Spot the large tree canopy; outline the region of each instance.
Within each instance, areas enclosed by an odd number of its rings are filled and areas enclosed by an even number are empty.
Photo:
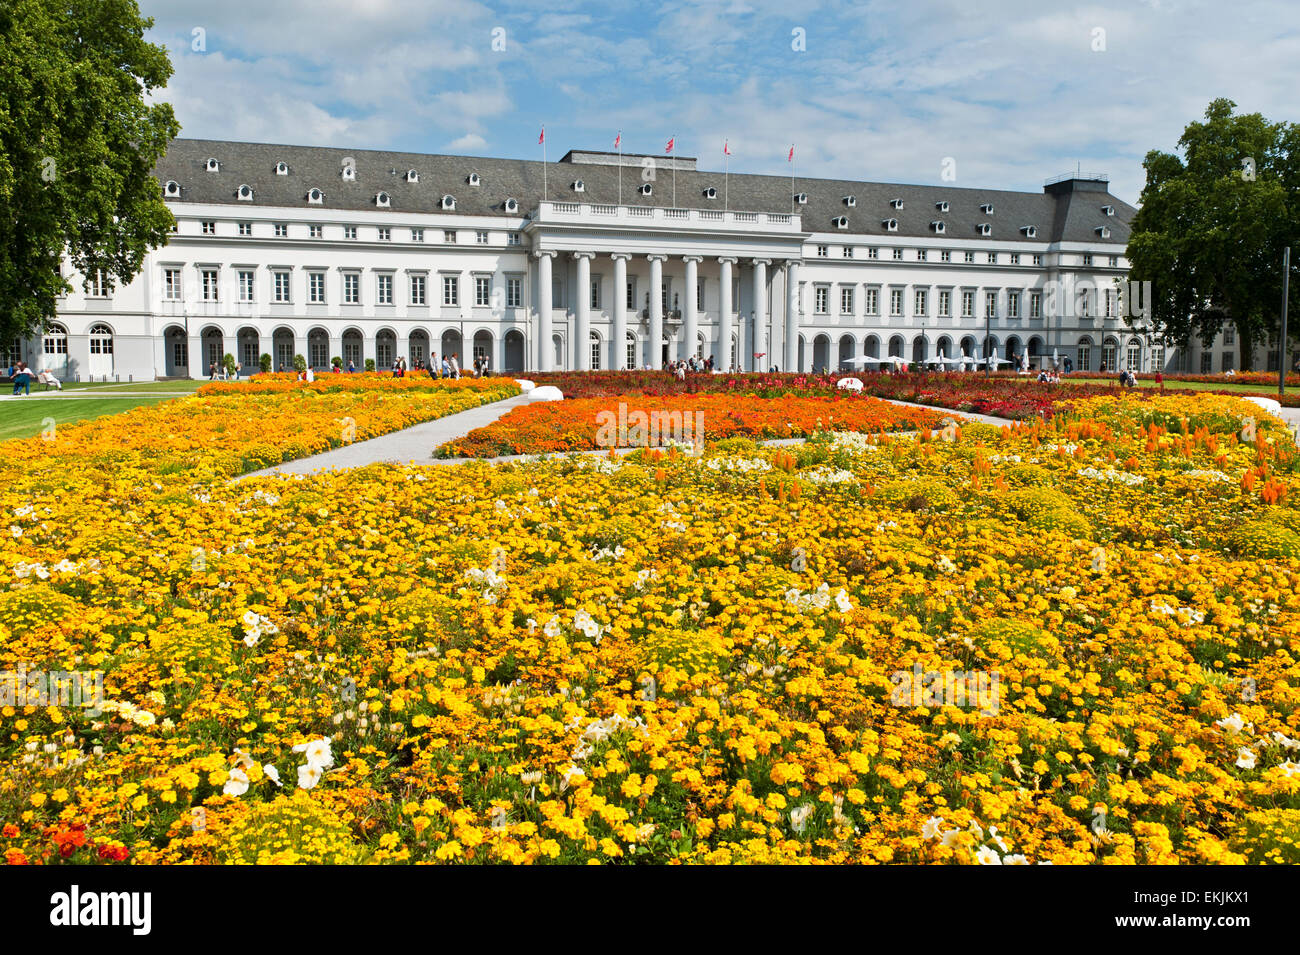
[[[1151,320],[1155,331],[1169,342],[1188,343],[1194,335],[1207,347],[1226,324],[1235,328],[1241,352],[1240,368],[1250,369],[1254,348],[1268,335],[1276,335],[1280,322],[1282,249],[1300,239],[1300,126],[1269,122],[1259,113],[1234,115],[1235,102],[1217,98],[1206,110],[1205,121],[1188,124],[1179,142],[1181,156],[1152,150],[1144,161],[1147,177],[1129,239],[1130,279],[1152,282]]]
[[[61,274],[61,255],[66,252],[77,270],[85,274],[101,268],[117,282],[127,283],[140,271],[147,250],[165,242],[173,221],[150,170],[180,130],[169,104],[146,104],[146,94],[165,85],[172,69],[165,50],[142,39],[153,20],[142,18],[135,0],[3,0],[0,4],[0,335],[4,341],[39,330],[56,312],[57,296],[71,289]]]

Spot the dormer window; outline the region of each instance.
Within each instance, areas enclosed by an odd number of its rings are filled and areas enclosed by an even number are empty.
[[[936,202],[936,209],[943,213],[949,212],[950,206],[948,200],[943,200]]]
[[[314,188],[309,191],[306,197],[309,203],[316,204],[323,204],[324,194],[319,188]]]
[[[982,223],[977,225],[978,234],[984,237],[987,237],[991,235],[991,225],[987,223]]]
[[[846,206],[851,208],[856,206],[856,196],[851,195],[843,197],[843,202]]]
[[[405,180],[409,183],[419,183],[419,173],[414,169],[409,169],[405,175]]]
[[[1037,235],[1037,228],[1033,225],[1028,225],[1021,228],[1021,230],[1027,238],[1035,238]]]
[[[581,179],[577,179],[572,184],[571,188],[576,193],[581,193],[585,192],[585,182]]]
[[[848,225],[848,219],[844,216],[838,216],[833,219],[834,226],[839,229],[847,229]]]
[[[237,196],[238,200],[252,202],[254,195],[253,189],[248,184],[241,184],[237,191]]]
[[[892,232],[896,232],[898,228],[898,220],[895,218],[889,218],[882,221],[882,225],[886,231]]]
[[[704,198],[712,200],[716,199],[717,192],[715,187],[708,187],[703,190]]]
[[[440,203],[441,209],[449,211],[454,210],[456,206],[456,201],[454,196],[449,194],[442,196]]]
[[[1102,212],[1107,216],[1114,216],[1115,210],[1113,205],[1104,205],[1102,208]]]
[[[940,220],[931,221],[931,226],[936,234],[944,234],[946,231],[946,225],[944,221]]]
[[[638,191],[641,195],[646,196],[652,195],[652,185],[649,183],[644,183],[639,187]]]
[[[980,210],[983,214],[987,215],[991,215],[994,211],[994,207],[992,203],[985,203],[980,205]]]
[[[896,210],[902,210],[904,207],[904,200],[901,198],[895,198],[890,200],[890,206]]]
[[[384,208],[390,208],[390,196],[385,192],[380,191],[376,196],[375,200],[377,207]]]
[[[281,161],[276,164],[275,171],[276,175],[284,176],[288,175],[289,171],[288,163]]]
[[[207,172],[218,172],[220,168],[220,164],[218,160],[214,158],[209,158],[206,162],[205,167]]]
[[[478,187],[481,183],[481,179],[478,173],[474,172],[471,172],[466,179],[467,184],[472,187]]]
[[[1101,238],[1106,239],[1110,237],[1111,233],[1110,227],[1102,226],[1095,230]]]
[[[504,210],[509,213],[518,213],[518,201],[512,197],[506,199],[503,206]]]
[[[808,200],[808,194],[803,192],[795,194],[795,200],[797,204],[802,205],[807,204]]]
[[[349,182],[355,181],[356,177],[356,171],[355,167],[349,163],[342,166],[341,175],[343,180]]]
[[[168,180],[164,186],[164,197],[176,198],[180,197],[181,191],[179,183],[173,180]]]

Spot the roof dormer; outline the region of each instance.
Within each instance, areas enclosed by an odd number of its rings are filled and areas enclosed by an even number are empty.
[[[946,231],[946,223],[942,220],[935,220],[930,223],[931,227],[936,234],[944,234]]]
[[[476,172],[470,172],[466,178],[467,185],[474,187],[478,187],[481,183],[481,176]]]
[[[318,188],[313,188],[307,193],[306,197],[307,201],[312,204],[323,204],[324,196],[323,192]]]
[[[1107,239],[1111,237],[1111,231],[1109,227],[1105,226],[1100,226],[1095,230],[1100,238]]]
[[[794,198],[797,204],[802,205],[807,204],[808,200],[808,194],[804,192],[800,192],[795,195]]]
[[[890,200],[891,207],[896,210],[902,210],[904,207],[904,200],[901,198],[895,198]]]
[[[505,200],[503,207],[507,213],[517,213],[519,208],[517,199],[510,197]]]
[[[890,217],[882,221],[882,227],[889,232],[896,232],[898,229],[898,219]]]
[[[843,202],[845,206],[851,208],[856,206],[856,196],[852,195],[843,196]]]
[[[163,191],[164,197],[171,198],[179,198],[181,194],[181,188],[179,183],[174,180],[168,180],[164,185]]]
[[[644,196],[649,196],[653,194],[652,185],[649,183],[643,183],[638,189],[639,193]]]
[[[991,235],[991,225],[988,223],[981,223],[976,226],[978,234],[983,237],[987,237]]]
[[[980,204],[980,211],[986,215],[992,215],[994,211],[994,207],[992,202]]]
[[[381,191],[376,194],[375,200],[376,206],[380,208],[391,208],[391,197],[385,192]]]
[[[717,195],[717,191],[715,187],[710,186],[703,190],[703,197],[712,200],[716,199]]]
[[[454,196],[447,194],[448,195],[443,195],[440,201],[440,209],[447,211],[454,211],[456,207],[456,201]]]
[[[847,229],[848,225],[848,218],[845,216],[837,216],[832,220],[835,227],[839,229]]]
[[[585,182],[581,179],[575,179],[571,185],[572,190],[576,193],[585,193]]]
[[[409,168],[405,174],[405,181],[409,183],[418,183],[420,178],[417,170]]]
[[[254,191],[248,184],[241,184],[238,189],[236,194],[239,201],[251,202],[254,197]]]
[[[275,170],[276,175],[287,176],[289,172],[289,167],[287,163],[283,161],[279,161],[276,165]]]
[[[1107,216],[1114,216],[1115,212],[1114,206],[1109,204],[1101,207],[1101,211]]]
[[[940,212],[945,213],[949,212],[950,206],[949,202],[946,200],[941,200],[935,203],[936,209]]]
[[[1024,233],[1027,238],[1036,238],[1037,234],[1037,227],[1033,225],[1027,225],[1022,227],[1020,231]]]

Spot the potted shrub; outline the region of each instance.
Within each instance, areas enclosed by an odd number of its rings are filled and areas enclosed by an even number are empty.
[[[295,354],[293,358],[293,366],[296,372],[300,374],[306,371],[307,365],[306,359],[300,354]]]
[[[259,359],[259,365],[261,372],[266,373],[271,372],[273,365],[273,357],[268,353],[263,353]]]

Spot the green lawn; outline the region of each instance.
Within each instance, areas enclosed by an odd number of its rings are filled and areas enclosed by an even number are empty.
[[[123,412],[138,406],[156,404],[173,399],[167,396],[127,398],[96,398],[74,399],[40,398],[35,390],[30,397],[0,403],[0,440],[32,437],[40,434],[50,423],[45,419],[52,419],[55,427],[73,424],[80,421]]]
[[[107,383],[72,382],[63,384],[64,391],[92,391],[110,394],[116,391],[134,393],[173,392],[193,392],[208,381],[204,380],[189,380]],[[33,381],[33,396],[44,387]]]
[[[1165,382],[1166,389],[1205,390],[1210,391],[1230,391],[1269,395],[1277,395],[1276,382],[1266,385],[1226,383],[1219,384],[1215,383],[1167,380]],[[1070,375],[1067,379],[1069,383],[1092,383],[1113,385],[1117,383],[1115,378],[1081,377]],[[1152,380],[1138,379],[1138,386],[1146,388],[1159,388],[1158,384]],[[1288,386],[1286,390],[1287,394],[1300,394],[1300,386]]]

